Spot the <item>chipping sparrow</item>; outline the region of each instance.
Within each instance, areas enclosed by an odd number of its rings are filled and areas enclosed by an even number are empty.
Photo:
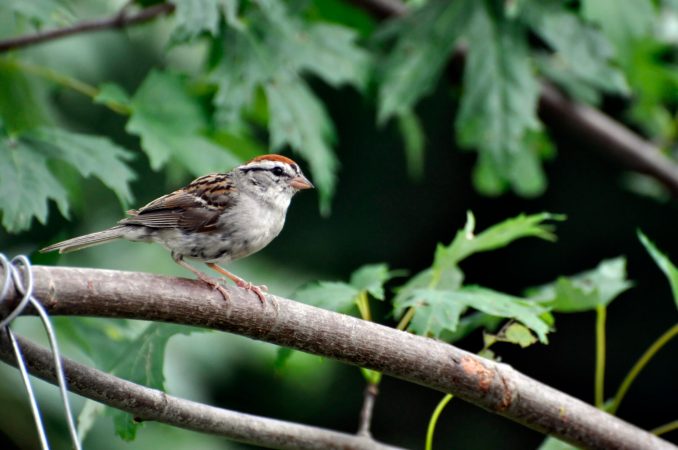
[[[43,248],[41,252],[57,250],[62,253],[78,250],[120,238],[132,241],[160,243],[170,251],[175,262],[194,273],[198,278],[221,292],[223,298],[228,299],[227,293],[218,280],[207,276],[187,263],[184,258],[197,260],[234,281],[237,286],[254,292],[263,303],[264,297],[261,287],[255,286],[220,267],[217,263],[226,263],[247,256],[260,250],[270,243],[280,232],[284,225],[286,213],[292,197],[300,190],[313,188],[312,183],[305,177],[296,163],[290,159],[281,155],[271,154],[257,157],[227,173],[210,174],[197,178],[185,187],[157,199],[137,210],[128,210],[128,217],[119,221],[117,225],[105,230],[74,238]]]

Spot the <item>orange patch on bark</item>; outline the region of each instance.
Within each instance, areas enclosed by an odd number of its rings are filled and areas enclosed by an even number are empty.
[[[477,379],[478,386],[482,392],[487,392],[491,386],[493,375],[492,371],[488,369],[481,363],[475,359],[467,356],[466,356],[461,359],[460,366],[465,373]]]

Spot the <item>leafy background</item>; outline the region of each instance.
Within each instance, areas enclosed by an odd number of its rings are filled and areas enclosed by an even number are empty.
[[[620,2],[609,0],[555,1],[412,1],[412,12],[397,21],[378,21],[358,5],[337,0],[293,1],[177,0],[175,13],[129,29],[79,35],[3,54],[0,58],[0,249],[9,254],[28,253],[34,263],[74,265],[185,275],[160,247],[118,243],[62,257],[34,253],[45,244],[114,224],[128,206],[142,204],[204,173],[226,169],[256,154],[279,150],[298,159],[319,189],[296,197],[283,234],[264,252],[230,266],[236,272],[277,292],[360,315],[353,303],[363,293],[374,319],[394,326],[408,306],[425,305],[411,318],[410,331],[435,335],[475,352],[488,346],[478,327],[493,328],[512,316],[534,332],[528,348],[498,342],[491,350],[523,373],[593,403],[594,325],[593,303],[615,301],[608,310],[607,392],[613,392],[635,360],[659,334],[677,321],[670,287],[637,238],[639,227],[668,256],[676,255],[675,206],[664,189],[650,178],[624,172],[616,162],[599,155],[591,143],[543,124],[536,111],[541,81],[547,79],[575,99],[601,109],[674,155],[678,5],[672,0]],[[353,432],[357,425],[364,380],[355,368],[224,334],[130,322],[59,318],[58,325],[67,354],[150,386],[164,386],[173,394],[238,410]],[[244,448],[224,440],[149,423],[139,430],[126,416],[82,402],[87,448]],[[544,436],[455,400],[442,414],[436,436],[436,448],[538,448]],[[428,419],[441,395],[386,377],[381,380],[372,433],[382,441],[420,448]],[[0,3],[0,39],[117,13],[125,1],[32,0]],[[633,386],[617,414],[641,427],[652,428],[670,420],[677,395],[675,343],[656,357]],[[16,372],[2,366],[0,430],[8,448],[34,448],[38,445]],[[549,210],[568,217],[533,215],[508,223],[514,235],[482,250],[455,247],[472,229],[476,235],[509,217]],[[40,385],[52,438],[67,443],[53,389]],[[584,285],[606,286],[606,294],[584,291],[568,276],[596,268]],[[126,348],[149,348],[138,357],[152,359],[155,370],[147,374]],[[41,339],[34,320],[20,319],[16,329]],[[531,294],[550,305],[526,299],[526,287],[557,283]],[[429,271],[446,274],[432,289]],[[463,69],[454,53],[461,44],[465,49]],[[114,428],[124,438],[137,437],[130,443],[111,438]],[[364,282],[367,278],[386,282],[385,290]],[[613,284],[595,274],[612,272]],[[153,1],[131,3],[130,12]],[[521,239],[530,235],[558,240]]]

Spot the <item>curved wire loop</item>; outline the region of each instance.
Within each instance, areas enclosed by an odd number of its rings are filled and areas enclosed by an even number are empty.
[[[0,305],[4,302],[8,296],[11,281],[18,292],[22,295],[21,299],[13,308],[0,322],[0,332],[7,332],[15,354],[20,374],[29,398],[30,405],[36,425],[41,446],[43,450],[50,450],[40,412],[20,348],[14,334],[10,328],[11,322],[24,311],[29,304],[38,312],[48,337],[54,360],[57,379],[72,444],[75,450],[82,450],[68,399],[67,386],[55,333],[46,310],[33,296],[34,284],[30,261],[23,255],[16,256],[10,262],[4,254],[0,253],[0,266],[2,270],[0,290]]]

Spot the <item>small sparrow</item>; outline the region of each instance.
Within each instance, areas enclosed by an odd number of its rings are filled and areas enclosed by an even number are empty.
[[[220,267],[217,263],[224,264],[257,252],[270,243],[280,232],[284,224],[287,210],[292,198],[299,190],[310,189],[314,187],[293,160],[280,155],[270,154],[257,157],[227,173],[216,173],[199,177],[183,188],[155,200],[140,209],[127,211],[128,217],[119,221],[117,225],[105,230],[74,238],[43,248],[41,252],[58,251],[64,253],[78,250],[122,238],[130,241],[159,243],[169,250],[175,262],[193,273],[201,280],[219,291],[228,300],[227,292],[218,280],[207,276],[187,263],[184,259],[191,259],[203,262],[210,268],[232,280],[239,287],[252,291],[264,302],[262,290],[266,290],[266,286],[255,286]]]

